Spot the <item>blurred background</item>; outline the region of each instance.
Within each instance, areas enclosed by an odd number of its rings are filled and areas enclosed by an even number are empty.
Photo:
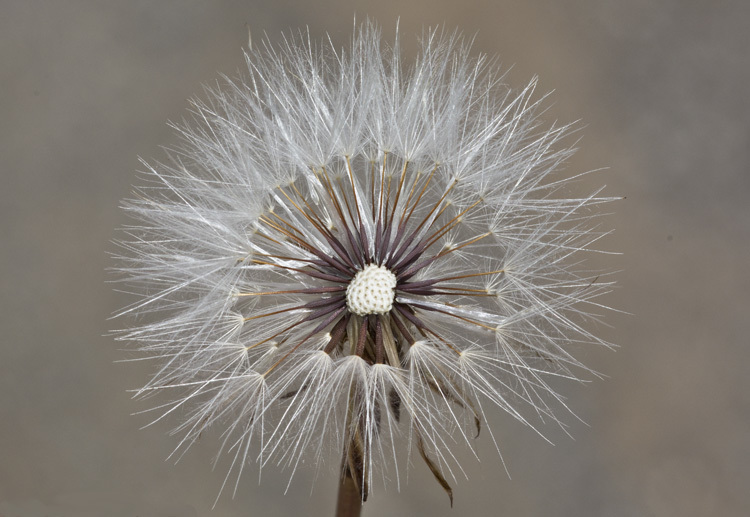
[[[117,204],[131,192],[139,157],[161,158],[161,147],[176,141],[165,121],[182,119],[190,98],[223,73],[232,76],[242,65],[249,27],[256,42],[266,33],[273,42],[286,30],[307,26],[317,41],[328,31],[339,45],[347,43],[355,15],[380,22],[387,39],[392,39],[398,17],[406,51],[413,55],[421,28],[442,23],[476,37],[473,50],[499,56],[516,88],[538,73],[541,92],[555,90],[547,122],[583,120],[583,140],[568,173],[608,167],[579,184],[582,195],[605,183],[605,194],[628,196],[613,205],[605,223],[617,231],[601,245],[624,255],[592,258],[593,266],[616,270],[619,287],[605,302],[630,314],[610,313],[598,333],[621,347],[616,352],[586,347],[576,356],[608,377],[583,386],[571,383],[559,387],[585,424],[567,417],[574,440],[552,426],[545,430],[554,447],[502,414],[493,418],[510,480],[486,433],[477,442],[481,463],[465,455],[466,478],[454,483],[455,508],[417,457],[402,492],[378,490],[364,508],[364,516],[657,516],[750,515],[750,346],[750,201],[749,2],[612,0],[314,1],[132,1],[124,2],[0,0],[0,214],[0,517],[145,517],[333,515],[336,473],[301,471],[285,495],[288,473],[268,467],[259,485],[257,471],[247,470],[235,499],[225,494],[211,511],[227,465],[210,470],[217,436],[207,436],[178,463],[164,460],[177,442],[167,434],[175,420],[140,430],[149,417],[128,415],[147,407],[130,399],[126,391],[144,384],[149,370],[137,363],[114,363],[125,355],[106,333],[121,324],[106,319],[127,300],[105,283],[116,229],[126,222]]]

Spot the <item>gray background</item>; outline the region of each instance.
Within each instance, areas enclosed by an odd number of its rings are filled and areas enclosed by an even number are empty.
[[[610,313],[599,333],[622,347],[617,351],[582,349],[577,355],[610,378],[588,384],[560,386],[587,425],[568,418],[575,441],[550,426],[553,447],[501,414],[493,420],[512,479],[508,479],[487,435],[478,440],[481,464],[468,457],[464,463],[469,479],[455,483],[455,509],[417,458],[407,486],[374,494],[364,515],[595,516],[750,515],[750,384],[748,377],[750,208],[748,67],[750,3],[711,1],[546,1],[342,2],[328,1],[106,2],[0,1],[0,269],[2,292],[0,307],[0,516],[151,516],[332,515],[335,484],[332,474],[314,479],[304,470],[284,496],[287,475],[269,467],[261,485],[249,470],[234,500],[224,495],[210,512],[227,465],[210,470],[217,437],[208,435],[176,465],[164,461],[175,442],[167,433],[174,421],[139,432],[147,417],[127,415],[143,408],[125,392],[145,382],[147,369],[137,364],[114,364],[125,355],[105,333],[120,322],[105,321],[126,300],[105,283],[110,243],[125,220],[117,205],[136,180],[137,156],[161,158],[160,146],[175,141],[165,120],[182,118],[188,99],[221,72],[231,75],[241,66],[248,25],[258,40],[264,31],[276,42],[281,31],[307,25],[317,40],[327,29],[340,44],[348,39],[354,15],[374,17],[391,37],[398,16],[409,53],[422,26],[442,23],[476,35],[475,50],[499,55],[516,87],[539,73],[541,91],[555,90],[548,120],[584,121],[583,140],[570,172],[610,167],[581,184],[581,193],[605,183],[607,195],[626,195],[605,222],[617,230],[603,245],[624,255],[595,259],[598,266],[623,270],[607,303],[633,315]]]

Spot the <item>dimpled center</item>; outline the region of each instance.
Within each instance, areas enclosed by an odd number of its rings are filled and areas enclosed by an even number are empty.
[[[389,312],[392,308],[397,280],[394,274],[387,268],[373,264],[369,264],[356,274],[347,287],[346,296],[347,306],[350,311],[360,316],[371,314],[384,314]]]

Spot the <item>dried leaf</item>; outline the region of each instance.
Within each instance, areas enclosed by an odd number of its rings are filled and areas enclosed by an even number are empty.
[[[441,380],[437,380],[432,376],[429,378],[425,377],[425,380],[432,391],[439,395],[443,396],[447,400],[454,403],[462,409],[471,411],[473,413],[476,430],[475,438],[478,438],[481,430],[481,421],[480,416],[472,399],[464,394],[462,389],[454,382],[449,380],[451,387],[446,386]]]
[[[391,389],[388,396],[389,400],[389,407],[394,416],[396,422],[400,422],[401,398],[395,389]]]
[[[449,496],[451,508],[453,507],[453,495],[451,486],[450,486],[437,465],[430,459],[425,450],[423,440],[421,434],[417,428],[415,428],[415,433],[417,440],[417,447],[422,458],[432,473],[438,483],[439,483]]]

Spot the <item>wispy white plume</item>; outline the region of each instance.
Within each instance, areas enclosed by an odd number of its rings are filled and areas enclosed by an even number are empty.
[[[611,285],[584,267],[583,257],[603,234],[592,221],[605,199],[596,192],[579,198],[572,194],[569,180],[553,174],[571,154],[569,126],[544,127],[538,119],[545,97],[535,95],[535,80],[518,92],[507,88],[497,67],[484,56],[473,57],[461,36],[433,29],[424,33],[417,61],[404,63],[398,41],[385,45],[377,27],[368,22],[358,27],[348,50],[311,42],[303,32],[247,53],[247,73],[238,80],[226,79],[193,104],[192,119],[175,126],[183,141],[164,162],[147,164],[146,181],[124,206],[137,223],[125,229],[120,260],[123,280],[141,296],[121,312],[135,321],[119,338],[136,344],[145,357],[157,359],[158,370],[137,395],[157,397],[156,418],[179,414],[177,455],[192,445],[207,427],[222,426],[222,451],[231,457],[234,487],[245,464],[280,465],[294,472],[303,462],[319,464],[344,451],[345,465],[365,499],[375,476],[399,484],[408,453],[422,458],[450,495],[450,481],[460,470],[454,450],[471,444],[485,423],[485,412],[497,407],[534,429],[568,407],[547,381],[553,377],[574,379],[587,370],[572,354],[580,344],[605,344],[585,327],[602,306],[597,300]]]

